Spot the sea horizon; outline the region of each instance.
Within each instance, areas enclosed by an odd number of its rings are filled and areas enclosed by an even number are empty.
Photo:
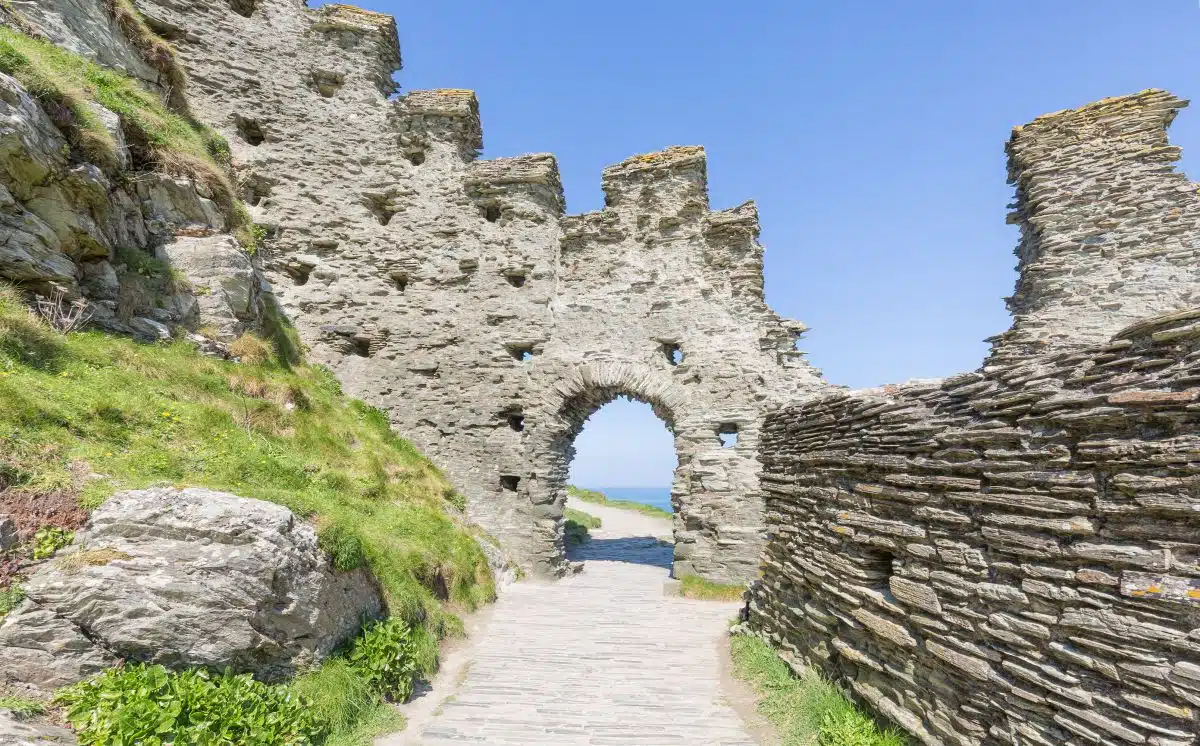
[[[652,506],[668,512],[674,512],[670,500],[671,487],[633,486],[583,486],[584,489],[600,492],[612,500],[624,500]]]

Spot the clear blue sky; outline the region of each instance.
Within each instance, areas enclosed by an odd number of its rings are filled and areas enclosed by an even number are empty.
[[[1012,127],[1048,112],[1155,86],[1200,100],[1200,4],[1195,0],[1009,0],[1005,2],[840,0],[733,3],[722,0],[610,0],[606,3],[358,0],[367,7],[396,15],[405,65],[399,77],[402,89],[456,87],[476,89],[482,104],[486,158],[545,151],[557,154],[571,213],[600,208],[600,171],[630,155],[676,144],[702,144],[708,149],[711,202],[717,209],[756,199],[763,225],[768,300],[776,310],[812,326],[803,348],[831,381],[856,387],[957,373],[977,367],[987,350],[981,339],[1008,328],[1002,297],[1012,291],[1016,230],[1003,222],[1012,191],[1006,184],[1003,145]],[[645,409],[618,403],[601,410],[581,437],[574,479],[592,485],[666,484],[671,469],[669,439]],[[1183,164],[1200,163],[1200,111],[1185,110],[1172,129],[1173,141],[1191,151]],[[610,477],[617,457],[629,479]]]

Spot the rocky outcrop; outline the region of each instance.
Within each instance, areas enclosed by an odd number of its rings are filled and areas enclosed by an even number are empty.
[[[993,353],[981,370],[952,378],[807,398],[767,417],[763,450],[769,536],[759,582],[750,593],[749,625],[801,664],[813,664],[930,745],[1118,743],[1181,746],[1200,740],[1200,358],[1200,308],[1188,304],[1200,293],[1200,194],[1170,166],[1179,151],[1166,145],[1164,126],[1183,102],[1159,90],[1041,118],[1015,132],[1009,147],[1023,233],[1013,329],[995,339]]]
[[[78,742],[72,731],[56,726],[19,719],[9,710],[0,709],[0,746],[72,746]]]
[[[275,680],[322,658],[359,630],[363,620],[380,616],[383,603],[377,586],[367,571],[338,572],[318,546],[315,532],[284,507],[203,489],[155,489],[120,493],[96,510],[72,550],[40,568],[23,586],[29,599],[5,619],[0,629],[0,680],[51,689],[92,675],[118,659],[139,660],[175,667],[202,667],[248,671],[265,680]]]
[[[226,231],[228,221],[212,198],[192,180],[151,172],[130,172],[131,159],[117,115],[93,103],[92,109],[116,141],[117,163],[101,165],[78,161],[64,136],[36,100],[15,79],[0,73],[0,248],[0,278],[47,297],[61,292],[67,302],[81,299],[87,303],[93,323],[113,331],[151,339],[170,334],[173,327],[208,327],[227,340],[256,325],[262,305],[263,282],[252,261]],[[101,37],[97,28],[87,24],[94,40]],[[38,17],[58,18],[43,7]],[[159,277],[146,270],[153,265]]]

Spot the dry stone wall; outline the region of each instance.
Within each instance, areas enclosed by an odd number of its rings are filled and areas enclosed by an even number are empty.
[[[1200,208],[1196,187],[1170,168],[1179,151],[1166,145],[1164,127],[1183,102],[1158,90],[1048,116],[1015,131],[1009,150],[1023,233],[1014,328],[1000,338],[983,369],[950,379],[810,397],[767,416],[762,449],[768,530],[761,582],[751,590],[749,626],[788,652],[794,663],[816,665],[927,744],[1194,744],[1200,732],[1200,312],[1196,304]]]
[[[246,200],[271,237],[264,258],[275,296],[310,348],[310,358],[331,366],[350,393],[388,410],[397,429],[431,457],[467,497],[470,515],[502,540],[528,570],[563,572],[561,517],[572,440],[594,409],[622,394],[649,402],[673,431],[680,463],[673,487],[677,571],[724,581],[746,580],[756,571],[763,527],[756,455],[761,414],[769,406],[825,385],[793,347],[804,325],[778,317],[764,304],[757,216],[752,203],[721,212],[708,209],[704,152],[682,147],[631,159],[604,171],[605,210],[566,218],[556,162],[549,154],[479,161],[482,138],[478,101],[469,90],[414,91],[393,99],[392,74],[401,64],[393,19],[340,4],[308,9],[298,0],[137,0],[150,25],[172,41],[190,78],[189,99],[198,116],[231,138]],[[737,446],[722,448],[721,434],[737,432]]]

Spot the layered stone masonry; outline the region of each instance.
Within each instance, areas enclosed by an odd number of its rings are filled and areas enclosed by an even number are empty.
[[[467,497],[470,515],[506,544],[528,570],[563,572],[561,515],[572,442],[590,413],[621,394],[649,402],[673,431],[680,463],[674,479],[676,570],[722,581],[744,581],[756,572],[763,528],[756,456],[761,415],[768,406],[825,385],[794,348],[804,325],[778,317],[764,302],[757,215],[752,203],[721,212],[709,210],[703,149],[683,147],[636,157],[604,171],[605,210],[566,218],[556,161],[548,154],[478,161],[482,137],[477,98],[465,90],[416,91],[389,100],[400,55],[391,18],[338,4],[311,9],[294,0],[137,0],[138,9],[175,44],[190,78],[189,99],[198,116],[231,137],[246,200],[272,236],[265,257],[275,296],[310,348],[311,359],[331,366],[350,393],[388,410],[398,431],[429,455]]]
[[[762,447],[768,530],[761,581],[751,592],[748,623],[800,665],[816,665],[926,744],[1194,744],[1200,729],[1200,309],[1196,307],[1197,188],[1167,166],[1179,153],[1166,147],[1163,128],[1183,102],[1159,90],[1045,117],[1015,132],[1010,150],[1024,228],[1014,328],[998,339],[989,363],[976,372],[939,381],[813,396],[767,416]]]

